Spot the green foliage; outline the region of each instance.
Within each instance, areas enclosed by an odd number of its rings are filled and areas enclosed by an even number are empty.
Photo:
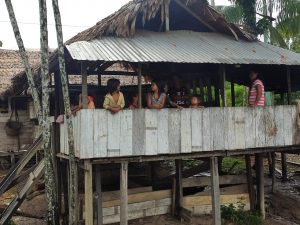
[[[235,93],[235,106],[246,106],[247,104],[247,87],[242,85],[238,85],[236,84],[234,85]],[[230,82],[226,82],[226,98],[227,106],[231,106],[232,105],[231,98],[231,86]]]
[[[16,223],[12,220],[11,220],[6,224],[9,225],[16,225]]]
[[[222,161],[222,171],[226,173],[227,173],[232,169],[231,173],[235,174],[239,174],[243,173],[246,169],[245,161],[238,158],[232,157],[224,157]]]
[[[0,42],[0,46],[1,48],[3,44],[1,40]]]
[[[253,213],[244,210],[245,204],[241,203],[240,202],[236,208],[232,203],[228,206],[221,205],[221,215],[223,223],[223,224],[227,224],[242,225],[260,225],[264,224],[262,219],[258,213]]]

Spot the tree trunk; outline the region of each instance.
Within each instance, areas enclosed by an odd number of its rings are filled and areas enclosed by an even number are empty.
[[[31,91],[35,108],[36,109],[37,117],[40,124],[42,120],[41,118],[42,116],[41,109],[41,103],[35,84],[33,77],[33,76],[29,63],[28,58],[19,29],[17,22],[11,2],[11,0],[5,0],[6,5],[11,23],[14,33],[16,41],[18,45],[19,50],[25,69],[28,81],[29,87]]]
[[[68,86],[66,71],[65,66],[64,53],[63,36],[61,22],[61,18],[59,9],[58,0],[52,0],[52,3],[55,20],[57,36],[58,50],[58,54],[60,73],[62,89],[64,104],[66,118],[66,122],[68,127],[68,133],[69,155],[70,179],[69,184],[69,224],[77,224],[77,209],[76,211],[77,199],[76,200],[78,180],[77,173],[77,167],[75,159],[74,143],[73,130],[73,126],[71,118],[72,114],[71,113],[69,93]]]
[[[48,211],[47,220],[48,224],[58,224],[57,209],[57,198],[55,177],[53,165],[53,158],[51,150],[51,132],[49,116],[50,116],[49,101],[49,89],[50,79],[49,72],[48,49],[48,41],[47,18],[47,11],[46,0],[39,0],[40,22],[40,34],[41,56],[41,64],[42,86],[42,117],[43,139],[44,147],[45,169],[45,189],[46,197],[48,205]]]

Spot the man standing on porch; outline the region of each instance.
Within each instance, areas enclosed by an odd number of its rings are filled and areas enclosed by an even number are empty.
[[[249,73],[249,77],[251,81],[251,85],[249,91],[249,97],[248,101],[250,106],[265,106],[265,96],[264,85],[262,81],[258,78],[258,73],[257,71],[252,69]]]

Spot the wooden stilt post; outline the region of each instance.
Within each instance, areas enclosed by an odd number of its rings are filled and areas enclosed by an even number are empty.
[[[183,196],[182,179],[182,160],[178,159],[179,160],[175,160],[176,174],[175,178],[176,180],[176,184],[175,201],[175,214],[176,216],[180,216],[180,211],[182,206]]]
[[[92,165],[90,161],[89,160],[85,160],[84,162],[85,182],[85,225],[93,225],[93,188],[92,169]]]
[[[62,209],[63,219],[64,224],[69,224],[69,216],[68,218],[69,212],[69,208],[68,204],[69,200],[69,187],[68,189],[69,181],[69,167],[67,163],[62,162],[61,166],[60,181],[62,182],[63,194],[64,208]]]
[[[142,107],[142,68],[140,63],[138,66],[138,108],[141,109]]]
[[[128,225],[128,162],[123,162],[121,163],[120,176],[121,180],[120,181],[120,196],[121,200],[120,213],[120,225]]]
[[[87,109],[88,107],[88,103],[87,98],[88,94],[87,85],[87,71],[85,65],[85,63],[83,62],[81,62],[81,66],[82,82],[82,103],[83,109]]]
[[[291,97],[291,80],[290,67],[287,67],[286,75],[287,79],[287,99],[288,105],[290,105],[292,100]],[[287,170],[286,155],[285,153],[281,153],[282,169],[282,180],[283,182],[287,181]]]
[[[231,79],[231,97],[232,107],[235,107],[235,94],[234,81],[235,80]]]
[[[258,198],[259,210],[261,215],[264,220],[265,218],[265,207],[264,190],[264,171],[263,158],[262,154],[258,154],[258,168],[257,168],[259,176],[257,177],[258,181]]]
[[[275,193],[275,184],[276,180],[275,171],[276,164],[275,157],[275,152],[273,152],[271,153],[272,169],[272,193]]]
[[[281,153],[281,157],[282,169],[282,181],[285,182],[287,181],[287,166],[286,159],[286,155],[285,153]]]
[[[247,155],[245,156],[246,166],[247,180],[248,188],[250,203],[250,208],[253,213],[255,210],[255,204],[256,200],[253,180],[252,174],[251,161],[251,156],[249,155]]]
[[[168,32],[170,28],[169,21],[169,0],[167,1],[165,1],[165,7],[164,5],[165,11],[165,26],[166,32]]]
[[[97,225],[102,225],[103,223],[102,203],[102,195],[101,180],[101,176],[100,165],[96,165],[95,168],[95,187],[96,191],[95,193],[95,197],[96,205],[95,203],[96,209]]]
[[[210,165],[211,181],[212,193],[211,191],[212,197],[212,206],[213,220],[213,224],[216,225],[221,225],[221,219],[220,200],[220,193],[219,182],[218,163],[218,158],[216,157],[211,157],[210,160]]]

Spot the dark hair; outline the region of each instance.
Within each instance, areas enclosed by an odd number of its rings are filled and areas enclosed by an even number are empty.
[[[109,79],[107,82],[107,89],[110,94],[111,94],[116,91],[117,91],[117,87],[120,85],[120,81],[117,79],[112,78],[114,79]]]
[[[152,80],[151,84],[151,86],[154,82],[158,88],[158,90],[159,94],[164,93],[164,91],[165,83],[159,80]]]

